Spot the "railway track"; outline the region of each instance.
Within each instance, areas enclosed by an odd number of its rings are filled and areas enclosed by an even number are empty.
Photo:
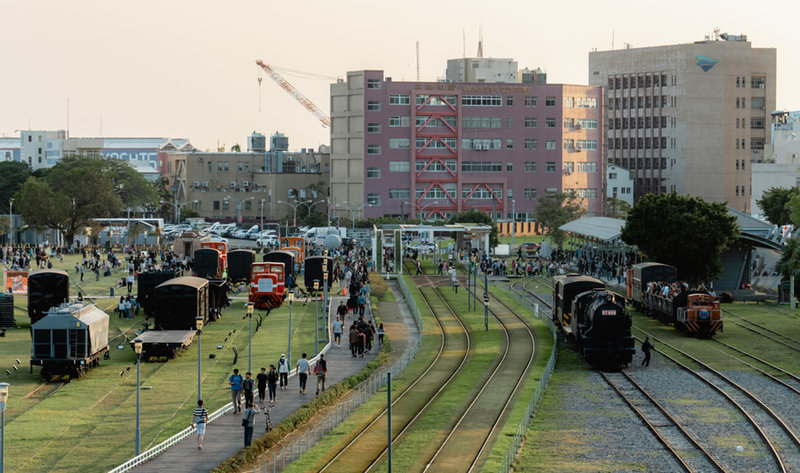
[[[702,372],[692,368],[660,349],[656,351],[723,396],[745,416],[763,440],[780,471],[784,473],[792,470],[787,470],[787,465],[800,465],[800,439],[782,418],[753,393],[720,372],[693,356],[635,326],[633,328],[651,337],[651,339],[690,360],[702,368]],[[768,435],[765,425],[769,425],[770,431]],[[791,462],[784,459],[791,454]]]
[[[504,353],[484,384],[430,460],[426,464],[424,471],[463,471],[472,472],[482,463],[488,447],[496,437],[499,429],[507,416],[516,394],[526,379],[535,358],[535,336],[528,323],[500,299],[490,296],[501,307],[497,308],[492,303],[489,310],[501,326],[506,338]],[[465,456],[464,452],[476,452]],[[513,386],[508,380],[514,381]],[[487,417],[492,421],[488,424]]]
[[[616,373],[610,373],[598,372],[608,385],[614,390],[685,469],[690,472],[727,471],[680,423],[649,393],[623,370]],[[686,453],[681,454],[679,450]]]
[[[426,296],[420,291],[423,299],[432,314],[441,335],[441,340],[438,352],[426,370],[412,383],[395,396],[392,402],[393,418],[392,444],[396,442],[439,396],[456,376],[468,360],[471,347],[469,332],[457,315],[451,311],[447,317],[441,317],[433,308]],[[386,441],[387,421],[386,416],[387,410],[383,409],[362,429],[360,433],[339,450],[319,471],[333,472],[338,471],[369,471],[379,463],[387,452]],[[362,461],[353,463],[355,457]],[[347,461],[343,461],[347,455]]]
[[[752,333],[754,333],[764,338],[766,338],[793,351],[800,352],[800,340],[795,339],[768,328],[762,325],[737,316],[736,313],[726,308],[723,313],[735,316],[733,317],[728,317],[725,319],[739,326]],[[787,340],[793,344],[788,343],[783,340]]]
[[[797,447],[800,447],[800,440],[779,416],[753,394],[735,382],[698,359],[634,326],[633,328],[648,335],[656,342],[673,350],[701,366],[705,375],[681,362],[661,349],[656,351],[692,375],[727,399],[747,420],[761,438],[779,470],[783,473],[788,472],[787,465],[800,464]],[[542,298],[525,287],[529,283],[525,283],[521,286],[526,294],[534,297],[551,309],[550,304]],[[772,422],[769,435],[761,424]],[[786,461],[784,457],[789,456],[789,450],[793,450],[791,461]],[[684,460],[678,460],[690,471],[695,471],[690,469]],[[668,446],[673,455],[678,454]],[[728,389],[718,386],[724,384]],[[714,376],[718,381],[711,381]],[[656,435],[663,444],[663,439]],[[726,470],[715,466],[716,469]],[[750,412],[757,411],[756,415]]]

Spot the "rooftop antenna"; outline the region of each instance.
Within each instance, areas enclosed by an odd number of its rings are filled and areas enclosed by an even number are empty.
[[[630,49],[632,45],[631,43],[625,42],[626,49]]]
[[[482,27],[480,27],[479,30],[479,39],[477,53],[477,57],[479,58],[483,58],[483,42],[482,31]]]
[[[420,79],[420,55],[419,42],[417,39],[416,44],[416,79],[419,83]]]

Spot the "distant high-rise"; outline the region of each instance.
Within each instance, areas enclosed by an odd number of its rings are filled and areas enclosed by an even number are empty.
[[[751,179],[751,162],[763,161],[765,144],[770,142],[769,115],[775,108],[776,74],[776,50],[772,48],[753,48],[745,36],[721,35],[688,44],[589,52],[589,84],[605,86],[606,147],[608,162],[630,169],[635,182],[635,199],[646,193],[676,192],[698,196],[710,201],[723,202],[739,210],[750,211]]]

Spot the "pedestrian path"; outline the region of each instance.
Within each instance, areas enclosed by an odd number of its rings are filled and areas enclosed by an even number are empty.
[[[190,436],[177,443],[160,455],[131,470],[138,473],[161,472],[167,471],[171,473],[188,472],[208,472],[243,448],[244,430],[241,424],[241,415],[232,413],[232,407],[229,403],[227,413],[208,425],[202,450],[197,450],[195,434]],[[376,355],[376,348],[362,358],[352,357],[347,345],[347,334],[344,333],[341,348],[331,343],[323,349],[328,365],[327,385],[332,385],[361,371]],[[269,410],[272,426],[277,425],[314,396],[317,381],[310,375],[305,395],[299,394],[299,382],[293,375],[289,381],[289,389],[277,391],[277,404]],[[254,439],[264,432],[265,420],[264,415],[259,415],[254,432]],[[330,307],[335,309],[343,298],[332,297]],[[345,327],[349,326],[354,320],[351,314],[346,320]],[[263,405],[258,406],[263,411]],[[335,310],[330,311],[335,314]]]

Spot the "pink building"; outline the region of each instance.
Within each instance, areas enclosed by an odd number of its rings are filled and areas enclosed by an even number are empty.
[[[550,84],[424,82],[396,82],[383,75],[383,71],[355,71],[348,73],[346,81],[331,85],[331,197],[341,212],[363,212],[364,217],[387,215],[415,216],[421,211],[425,218],[440,219],[471,209],[479,209],[500,218],[511,218],[513,208],[517,220],[531,219],[539,197],[558,192],[576,192],[591,215],[601,215],[603,198],[602,87]]]

